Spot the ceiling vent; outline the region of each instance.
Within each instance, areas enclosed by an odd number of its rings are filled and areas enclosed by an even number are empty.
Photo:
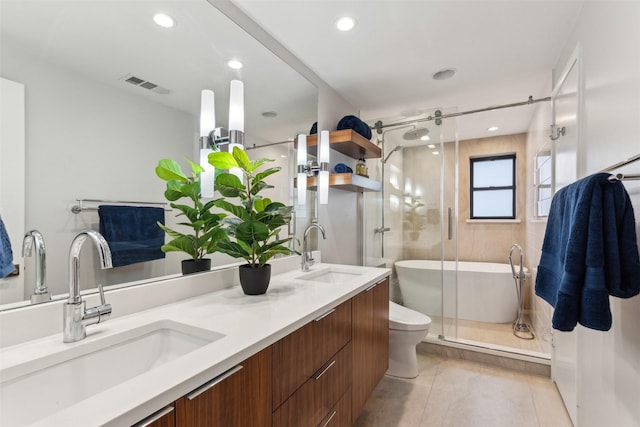
[[[128,74],[119,79],[131,84],[151,91],[161,95],[165,95],[171,92],[169,89],[163,87],[131,74]]]

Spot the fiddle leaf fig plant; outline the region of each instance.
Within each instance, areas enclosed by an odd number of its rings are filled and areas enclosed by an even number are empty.
[[[229,240],[222,226],[222,219],[227,215],[223,214],[212,213],[211,209],[217,201],[211,200],[203,204],[201,198],[199,175],[204,170],[201,166],[188,160],[192,170],[192,174],[189,178],[182,170],[178,163],[170,159],[161,159],[155,170],[157,176],[167,182],[166,186],[165,197],[170,203],[171,207],[180,211],[179,216],[184,216],[186,220],[177,224],[191,228],[194,233],[188,234],[172,229],[160,223],[157,224],[173,239],[161,247],[163,252],[181,251],[190,255],[194,261],[202,260],[205,255],[218,251],[218,244]],[[184,198],[191,200],[190,205],[173,203]]]
[[[296,252],[284,245],[292,238],[276,239],[281,227],[290,223],[293,208],[262,196],[260,192],[273,186],[266,183],[265,178],[280,171],[280,167],[269,168],[262,171],[257,170],[266,163],[274,160],[262,158],[251,161],[244,150],[234,146],[233,152],[214,152],[209,154],[209,163],[217,169],[225,169],[238,168],[243,174],[246,185],[234,174],[227,172],[220,173],[216,178],[215,188],[224,197],[214,201],[213,204],[234,216],[225,218],[225,230],[232,239],[219,242],[217,246],[219,251],[236,258],[242,258],[252,267],[263,267],[274,256],[280,254],[288,255]],[[228,199],[237,199],[237,203],[233,203]]]

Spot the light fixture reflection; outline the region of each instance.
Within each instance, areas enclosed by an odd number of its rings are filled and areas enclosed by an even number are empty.
[[[324,130],[320,132],[320,136],[318,150],[318,160],[320,167],[318,182],[318,192],[319,204],[328,204],[329,178],[329,130]]]
[[[244,91],[243,82],[239,80],[232,80],[230,84],[229,125],[229,145],[228,150],[232,153],[234,148],[237,147],[244,150]],[[236,176],[243,182],[244,176],[240,168],[234,167],[229,170],[228,172]]]
[[[200,165],[204,170],[200,175],[200,184],[201,196],[205,198],[213,198],[214,194],[214,189],[215,169],[208,161],[208,155],[213,151],[209,145],[208,139],[209,135],[215,128],[215,109],[214,92],[210,90],[201,90],[201,104],[200,127],[201,146],[200,153]]]
[[[297,205],[306,205],[307,180],[306,165],[307,160],[307,152],[306,135],[300,134],[297,139],[297,164],[298,168],[297,177]]]

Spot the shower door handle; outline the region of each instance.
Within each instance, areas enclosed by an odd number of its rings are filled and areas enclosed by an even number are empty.
[[[448,240],[452,240],[453,231],[452,216],[452,208],[449,207],[448,210]]]

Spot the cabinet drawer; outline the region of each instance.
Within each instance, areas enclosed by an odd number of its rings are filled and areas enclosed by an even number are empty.
[[[332,356],[338,352],[345,344],[351,340],[351,301],[349,300],[339,305],[335,309],[316,319],[312,322],[314,346],[313,351],[314,356],[313,363],[313,372],[319,369]]]
[[[348,344],[324,365],[296,392],[273,413],[273,427],[316,427],[331,414],[340,398],[350,389],[351,379],[351,345]]]
[[[346,301],[333,309],[329,310],[314,320],[280,340],[273,345],[273,401],[272,410],[276,409],[300,387],[351,339],[351,301]]]
[[[343,395],[338,402],[321,422],[317,427],[349,427],[352,425],[351,420],[351,388],[349,388]]]

